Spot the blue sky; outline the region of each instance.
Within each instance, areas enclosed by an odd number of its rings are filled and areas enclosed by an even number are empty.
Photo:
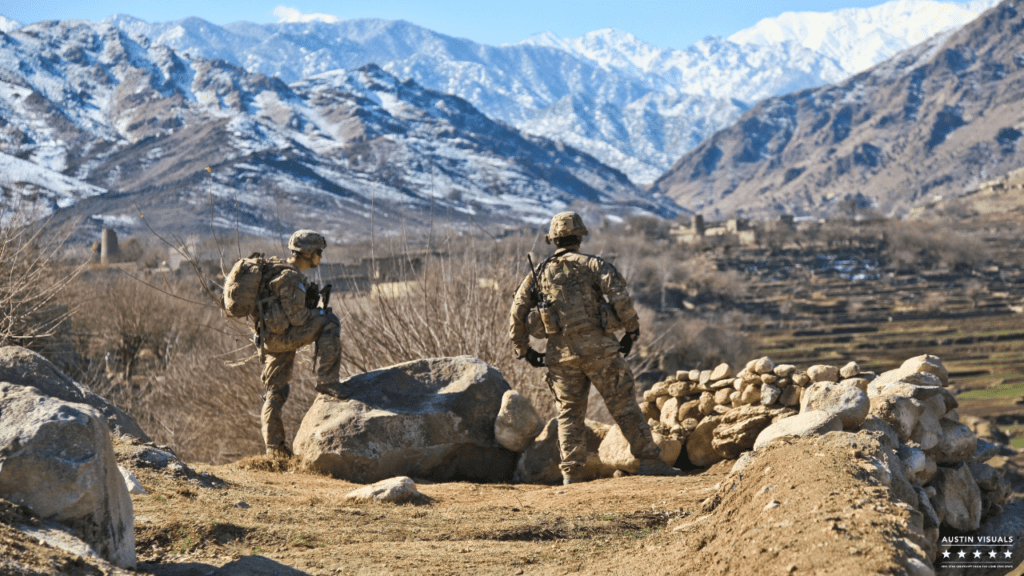
[[[128,14],[150,22],[161,22],[196,16],[220,25],[240,20],[262,23],[276,22],[283,8],[305,14],[328,14],[340,19],[363,18],[403,19],[439,32],[492,45],[519,41],[535,33],[550,31],[561,37],[576,37],[592,30],[614,28],[632,33],[642,40],[659,47],[685,48],[707,35],[726,36],[754,24],[762,18],[776,16],[787,11],[831,11],[843,8],[866,7],[882,4],[884,0],[717,0],[710,2],[691,0],[514,0],[448,0],[441,2],[422,0],[323,1],[309,0],[299,3],[277,0],[0,0],[0,14],[25,24],[43,20],[82,19],[97,21],[117,13]]]

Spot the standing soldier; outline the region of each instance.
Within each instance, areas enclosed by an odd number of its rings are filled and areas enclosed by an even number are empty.
[[[290,457],[293,453],[285,441],[285,432],[281,414],[290,390],[289,381],[293,370],[296,353],[299,348],[315,343],[314,363],[318,363],[316,391],[342,399],[351,395],[339,385],[341,349],[339,319],[330,310],[317,307],[318,295],[313,292],[317,289],[308,283],[302,272],[319,266],[326,241],[322,235],[310,230],[299,230],[292,235],[288,244],[293,256],[286,262],[271,257],[261,283],[260,302],[267,302],[263,309],[263,327],[260,337],[260,356],[263,367],[261,379],[266,391],[262,413],[262,431],[268,456]]]
[[[556,252],[523,280],[515,295],[511,310],[509,334],[518,358],[524,358],[535,367],[547,366],[547,382],[555,396],[558,410],[558,434],[563,484],[582,481],[581,470],[586,460],[585,419],[590,383],[596,387],[629,444],[632,454],[640,460],[639,475],[677,476],[683,473],[660,460],[661,453],[636,402],[633,377],[625,359],[639,335],[639,321],[624,280],[614,266],[597,257],[578,253],[582,238],[589,233],[576,212],[562,212],[553,217],[545,241],[556,245]],[[542,355],[529,347],[528,315],[535,306],[538,310],[547,340],[546,352]],[[619,341],[615,339],[614,332],[623,328],[627,334]]]

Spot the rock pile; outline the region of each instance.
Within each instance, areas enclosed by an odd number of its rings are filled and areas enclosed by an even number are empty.
[[[640,407],[654,429],[685,443],[684,453],[692,464],[703,467],[728,459],[739,459],[733,470],[738,473],[756,459],[759,450],[778,438],[822,435],[831,432],[866,433],[878,439],[880,454],[869,456],[867,470],[899,500],[921,512],[923,541],[931,544],[926,553],[932,561],[941,524],[963,532],[977,530],[984,519],[999,514],[1011,491],[1001,472],[984,463],[998,453],[998,446],[976,437],[972,429],[958,419],[956,398],[948,389],[948,374],[939,357],[924,355],[907,360],[899,368],[879,375],[862,371],[854,361],[840,367],[824,365],[812,366],[804,371],[787,364],[777,365],[768,357],[752,360],[735,375],[726,363],[711,370],[680,371],[646,391]]]

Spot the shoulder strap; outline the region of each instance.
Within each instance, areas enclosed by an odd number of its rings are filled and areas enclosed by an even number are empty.
[[[552,254],[541,262],[537,267],[534,277],[536,281],[534,283],[534,289],[535,293],[542,292],[540,282],[543,278],[544,269],[548,264],[550,262],[555,258],[556,254]]]

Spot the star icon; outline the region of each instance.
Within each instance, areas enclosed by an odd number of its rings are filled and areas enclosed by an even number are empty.
[[[990,558],[994,558],[993,559],[997,557],[997,552],[994,550],[993,550],[989,552],[989,554]]]
[[[981,558],[982,554],[980,550],[976,550],[974,553],[974,557],[977,558]]]
[[[950,552],[947,548],[943,553],[942,552],[943,558],[950,558]]]
[[[1012,551],[1010,550],[1006,550],[1004,553],[1006,558],[1012,558]]]
[[[958,554],[958,557],[961,558],[965,558],[966,556],[966,551],[962,549]]]

